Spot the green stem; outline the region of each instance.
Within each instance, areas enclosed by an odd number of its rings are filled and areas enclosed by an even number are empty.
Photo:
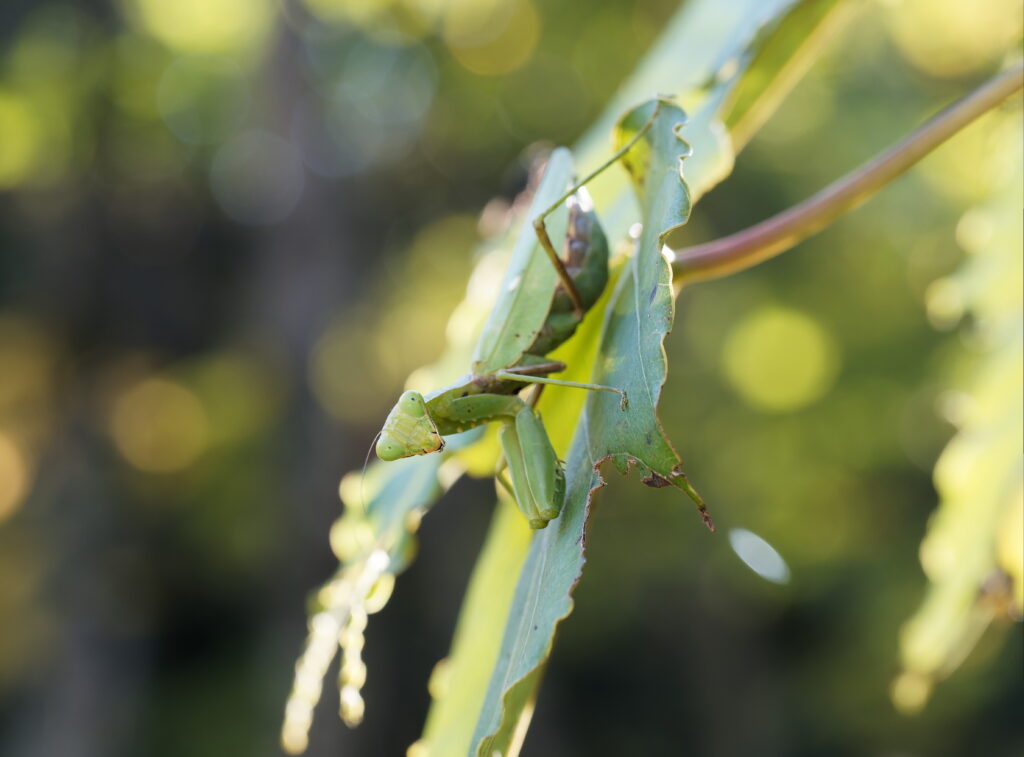
[[[870,162],[843,177],[803,202],[777,215],[740,232],[709,242],[674,251],[673,270],[682,284],[720,277],[743,270],[786,251],[807,237],[819,231],[843,214],[855,208],[896,178],[953,135],[1024,87],[1024,64],[1018,64],[993,78],[970,94],[941,111],[899,143]]]

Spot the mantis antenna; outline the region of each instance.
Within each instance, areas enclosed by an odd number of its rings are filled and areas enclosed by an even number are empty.
[[[380,430],[372,439],[364,459],[364,463],[361,470],[360,481],[360,499],[364,513],[367,508],[367,504],[365,496],[365,477],[369,459],[377,441],[384,430]]]

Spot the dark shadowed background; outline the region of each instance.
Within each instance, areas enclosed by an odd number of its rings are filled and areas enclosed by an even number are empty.
[[[0,7],[0,754],[22,757],[277,755],[279,722],[305,632],[307,596],[337,566],[327,541],[340,476],[358,466],[408,373],[442,351],[446,320],[464,290],[483,206],[522,189],[532,142],[569,143],[590,123],[675,10],[675,2],[430,2],[426,0],[131,0],[70,3],[9,0]],[[679,299],[662,417],[721,528],[711,536],[680,497],[619,479],[599,496],[585,575],[543,686],[525,754],[877,755],[1020,754],[1024,748],[1021,626],[995,625],[921,715],[898,715],[889,698],[899,628],[925,591],[917,549],[936,499],[930,470],[953,429],[939,411],[961,337],[928,321],[928,285],[958,267],[971,225],[962,219],[1008,171],[997,145],[1020,134],[995,115],[973,126],[870,204],[791,253],[750,272],[687,290]],[[714,238],[789,206],[874,154],[992,72],[1021,33],[1019,1],[910,0],[865,5],[740,158],[734,175],[698,204],[690,241]],[[336,718],[337,693],[329,676],[308,754],[401,755],[423,725],[430,670],[447,650],[457,610],[495,499],[491,482],[465,480],[424,520],[417,559],[367,631],[367,720],[351,733]],[[737,560],[726,533],[747,528],[769,541],[788,563],[788,580],[771,584]]]

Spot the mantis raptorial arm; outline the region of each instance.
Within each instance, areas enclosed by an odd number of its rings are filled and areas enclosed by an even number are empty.
[[[525,404],[512,421],[504,423],[499,433],[499,437],[512,481],[513,494],[520,509],[527,518],[531,529],[541,529],[560,514],[563,505],[565,492],[565,480],[564,473],[541,421],[530,407]]]

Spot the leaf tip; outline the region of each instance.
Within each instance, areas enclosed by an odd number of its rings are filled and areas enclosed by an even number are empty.
[[[714,533],[716,529],[714,522],[703,499],[689,481],[685,473],[678,466],[672,470],[672,482],[686,493],[695,504],[704,524],[710,532]]]

